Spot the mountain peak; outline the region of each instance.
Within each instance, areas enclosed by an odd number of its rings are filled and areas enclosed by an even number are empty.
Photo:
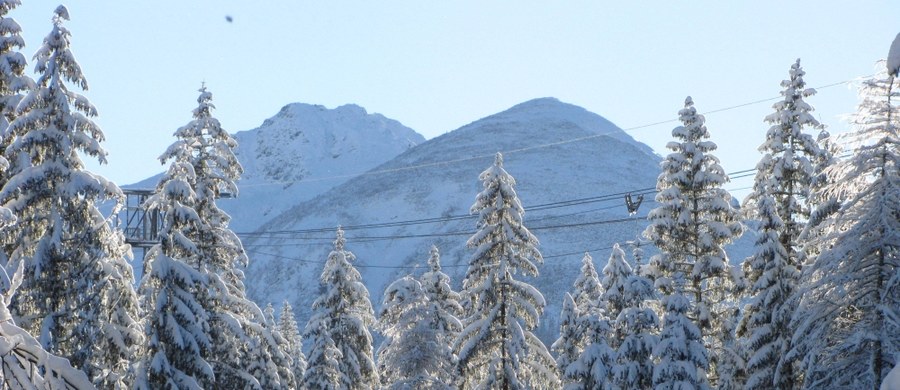
[[[309,120],[313,118],[320,118],[334,116],[355,116],[364,117],[370,115],[378,117],[383,117],[378,114],[369,114],[364,107],[354,104],[346,104],[330,109],[322,105],[295,102],[283,106],[275,116],[266,120],[260,127],[266,127],[271,125],[281,119],[285,119],[292,120],[292,118],[301,118],[301,120]]]
[[[302,103],[291,103],[282,107],[278,113],[266,120],[258,128],[235,133],[239,145],[235,152],[244,169],[241,181],[241,198],[267,198],[264,207],[243,208],[236,204],[232,207],[223,206],[233,218],[231,227],[248,232],[298,202],[311,198],[346,180],[353,175],[370,169],[425,141],[424,137],[397,121],[378,114],[371,114],[359,105],[347,104],[331,109],[324,106]]]
[[[472,123],[467,126],[480,126],[486,123],[502,124],[519,123],[531,123],[542,128],[555,128],[562,124],[573,125],[589,132],[606,136],[625,142],[636,147],[648,155],[655,156],[653,150],[648,146],[635,140],[624,131],[605,118],[582,107],[561,101],[553,97],[545,97],[529,100],[518,104],[506,110]]]

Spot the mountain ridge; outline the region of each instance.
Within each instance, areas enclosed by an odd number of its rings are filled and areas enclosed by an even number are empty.
[[[610,122],[582,108],[552,99],[534,99],[474,122],[410,148],[394,158],[305,202],[299,203],[270,220],[252,235],[245,237],[245,246],[252,259],[246,273],[248,293],[261,304],[290,300],[302,322],[307,316],[311,300],[318,290],[320,267],[330,249],[334,231],[328,227],[414,220],[439,216],[454,217],[419,223],[363,229],[346,229],[347,248],[357,254],[356,262],[377,308],[384,285],[405,272],[422,272],[432,242],[441,248],[443,261],[456,289],[460,287],[470,251],[464,246],[469,231],[474,232],[475,217],[464,218],[481,186],[477,175],[492,163],[496,151],[505,151],[505,167],[518,181],[517,191],[526,210],[526,226],[536,230],[544,255],[553,259],[540,268],[544,276],[533,280],[548,298],[548,317],[539,333],[544,339],[555,333],[558,302],[571,285],[580,267],[582,250],[636,238],[646,222],[640,219],[612,224],[585,225],[582,229],[551,228],[555,225],[628,219],[623,200],[617,197],[608,201],[530,212],[529,206],[655,186],[659,157]],[[604,259],[609,253],[593,253],[595,258]],[[647,206],[638,212],[638,217],[646,214]],[[555,256],[575,251],[576,255]]]

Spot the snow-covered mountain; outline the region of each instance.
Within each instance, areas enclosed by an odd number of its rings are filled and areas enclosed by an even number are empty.
[[[234,135],[239,144],[235,152],[244,169],[239,185],[240,192],[237,198],[220,200],[219,206],[232,216],[231,228],[237,232],[253,231],[265,222],[299,203],[310,199],[333,187],[394,157],[425,140],[420,134],[396,121],[377,114],[371,114],[361,107],[350,104],[331,109],[318,105],[295,103],[284,106],[275,116],[265,120],[259,128],[239,132]],[[127,187],[134,188],[154,188],[160,177],[156,176]]]
[[[413,147],[395,158],[308,201],[296,204],[264,225],[255,233],[241,236],[252,261],[246,272],[248,291],[261,305],[290,300],[301,322],[306,322],[311,302],[319,291],[318,277],[339,223],[346,230],[347,248],[357,255],[356,263],[377,307],[385,285],[401,274],[421,275],[432,243],[440,248],[445,269],[459,289],[471,251],[464,244],[474,229],[475,219],[467,213],[481,187],[478,174],[493,163],[495,151],[504,152],[505,168],[518,180],[517,191],[526,210],[525,223],[540,240],[545,262],[533,283],[544,293],[549,305],[538,335],[547,341],[558,329],[556,318],[563,293],[570,288],[580,268],[583,253],[590,249],[599,268],[605,264],[611,244],[634,239],[647,223],[642,217],[653,205],[649,195],[633,220],[620,221],[629,217],[621,195],[604,198],[600,196],[655,187],[659,158],[648,146],[636,141],[612,123],[584,109],[548,97],[523,103]],[[599,197],[609,200],[562,203],[571,200]],[[275,204],[262,196],[249,204]],[[233,214],[236,220],[247,211]]]

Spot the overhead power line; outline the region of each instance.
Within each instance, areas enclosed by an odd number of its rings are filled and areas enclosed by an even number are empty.
[[[572,206],[616,200],[620,200],[628,194],[637,195],[647,195],[656,193],[655,187],[647,187],[632,190],[606,194],[590,197],[578,198],[535,205],[527,208],[528,212],[540,211]],[[449,216],[433,217],[390,222],[349,225],[342,225],[342,229],[346,231],[399,227],[436,223],[443,223],[457,220],[474,219],[475,215],[467,214],[458,214]],[[329,233],[335,230],[336,226],[329,226],[303,229],[273,230],[235,233],[240,236],[248,238],[263,237],[275,238],[279,235],[292,235],[318,233]],[[738,178],[750,176],[755,173],[756,168],[735,171],[727,174],[730,178]],[[297,239],[315,239],[328,240],[332,238],[324,237],[307,237]],[[550,215],[537,220],[557,218],[562,215]],[[369,237],[353,237],[354,240],[365,239]],[[443,235],[456,235],[452,233]]]

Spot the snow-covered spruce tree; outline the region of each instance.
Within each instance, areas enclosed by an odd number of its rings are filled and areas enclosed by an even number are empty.
[[[148,250],[145,260],[147,268],[140,287],[144,298],[143,302],[147,311],[146,324],[147,341],[145,358],[141,363],[136,387],[143,390],[170,388],[175,389],[194,389],[213,388],[214,374],[208,359],[211,344],[208,325],[209,315],[201,301],[209,299],[209,276],[206,268],[195,268],[201,254],[191,235],[200,229],[202,222],[195,210],[196,196],[190,184],[195,180],[193,166],[184,159],[174,159],[160,180],[155,193],[144,205],[149,211],[158,211],[165,217],[159,233],[160,243]],[[166,153],[192,154],[189,145],[176,143]]]
[[[437,328],[431,305],[420,282],[410,276],[405,276],[390,284],[385,291],[378,327],[385,337],[378,351],[378,366],[383,389],[450,389],[450,383],[438,377],[435,373],[446,373],[452,366],[452,359],[447,361],[449,346],[443,344],[439,337],[442,333]]]
[[[624,294],[627,287],[628,278],[633,274],[631,267],[626,261],[624,251],[620,248],[618,244],[614,244],[610,257],[602,272],[604,276],[602,282],[604,290],[600,300],[606,306],[605,314],[614,323],[626,306],[625,298]],[[621,338],[621,334],[611,334],[609,337],[611,347],[618,348]],[[613,325],[613,329],[619,329],[617,326]]]
[[[294,316],[293,310],[289,302],[286,299],[283,303],[278,325],[278,329],[285,341],[284,347],[284,351],[291,359],[292,364],[290,368],[292,370],[295,383],[294,388],[297,389],[301,388],[302,381],[305,374],[307,364],[305,356],[302,350],[302,340],[298,325]]]
[[[839,210],[841,200],[827,194],[824,189],[834,184],[834,178],[829,176],[830,167],[839,161],[838,157],[842,151],[842,147],[834,139],[826,129],[822,128],[817,137],[817,143],[819,147],[820,153],[813,161],[815,174],[810,183],[810,195],[807,199],[809,210],[809,217],[805,224],[804,229],[797,240],[802,243],[802,249],[798,255],[798,269],[804,265],[813,261],[821,251],[814,243],[818,237],[824,234],[826,227],[822,225],[823,221]]]
[[[251,333],[256,335],[251,346],[251,352],[244,361],[247,361],[251,374],[258,379],[263,389],[277,388],[290,389],[296,388],[293,368],[294,362],[287,350],[288,345],[286,340],[281,333],[275,319],[273,306],[269,303],[263,311],[265,316],[266,324],[260,324],[255,328],[250,329]],[[274,365],[274,369],[269,365]]]
[[[25,74],[26,58],[18,51],[24,48],[25,42],[21,34],[21,28],[15,20],[6,15],[21,4],[21,0],[1,0],[0,5],[0,113],[4,116],[0,120],[7,120],[1,124],[5,127],[16,117],[15,110],[24,93],[34,86],[33,80]]]
[[[583,259],[582,271],[575,283],[575,289],[582,299],[582,307],[575,303],[575,299],[566,293],[561,318],[560,338],[553,344],[552,349],[558,353],[557,365],[563,376],[563,381],[566,389],[592,389],[607,388],[610,384],[615,361],[615,349],[609,343],[617,341],[612,332],[612,327],[606,311],[602,309],[606,303],[603,297],[606,293],[601,287],[590,254],[586,253]]]
[[[708,365],[707,349],[703,345],[701,338],[701,331],[687,315],[691,305],[690,301],[683,292],[683,276],[679,273],[673,276],[671,284],[672,291],[662,299],[666,311],[660,339],[654,350],[653,388],[659,390],[694,389],[701,390],[710,388],[705,372]]]
[[[619,340],[613,372],[613,381],[620,389],[646,389],[652,387],[653,363],[651,357],[658,340],[657,333],[659,325],[658,316],[649,303],[655,298],[653,283],[647,278],[636,273],[626,263],[622,262],[617,266],[618,270],[609,274],[621,274],[624,278],[620,295],[622,308],[615,320],[614,331],[610,333]]]
[[[87,83],[69,47],[70,33],[62,24],[69,17],[66,8],[60,5],[55,11],[52,30],[35,56],[38,79],[34,88],[19,102],[14,120],[6,130],[11,142],[5,154],[14,160],[8,180],[0,192],[0,201],[18,217],[18,222],[5,233],[9,250],[8,269],[24,263],[24,281],[11,303],[11,311],[18,324],[37,337],[49,352],[69,359],[74,367],[84,370],[95,385],[109,388],[130,386],[130,366],[142,337],[139,321],[140,313],[130,265],[124,260],[129,251],[120,232],[113,230],[97,207],[98,202],[110,201],[119,206],[125,197],[115,184],[87,170],[79,155],[83,154],[105,163],[106,152],[102,149],[103,133],[90,118],[97,115],[96,108],[83,96],[69,90],[68,83],[87,90]],[[16,23],[6,18],[3,27],[9,28]]]
[[[775,373],[780,360],[789,348],[791,335],[790,319],[793,314],[788,301],[796,286],[799,275],[798,267],[789,260],[789,256],[779,237],[783,225],[776,206],[774,197],[770,196],[770,180],[757,180],[754,186],[757,198],[755,204],[759,229],[759,235],[756,242],[756,253],[743,262],[748,279],[752,282],[752,294],[745,308],[744,316],[739,325],[738,332],[748,352],[746,389],[766,388],[794,388],[794,377],[790,362],[781,366],[787,371],[780,373]]]
[[[0,297],[0,357],[0,364],[2,371],[0,378],[0,387],[7,389],[63,389],[86,390],[95,388],[83,371],[73,368],[68,360],[48,353],[35,338],[26,331],[16,325],[8,308],[11,298],[22,282],[24,270],[24,264],[20,262],[16,271],[10,280],[4,268],[0,267],[0,276],[4,285],[9,287]],[[1,218],[0,225],[4,225],[13,219]]]
[[[347,389],[350,382],[348,376],[341,371],[341,360],[343,356],[331,337],[328,329],[327,318],[323,317],[313,317],[307,325],[304,335],[311,345],[308,355],[308,367],[303,378],[301,389],[332,390],[338,390]]]
[[[590,254],[586,252],[582,260],[582,266],[581,271],[574,284],[573,297],[578,308],[582,313],[594,315],[602,315],[605,311],[605,306],[603,303],[602,296],[604,292],[599,276],[593,263],[593,260]]]
[[[551,345],[551,350],[557,355],[556,362],[557,366],[563,377],[563,384],[567,386],[570,381],[566,375],[570,366],[577,360],[584,348],[581,335],[580,329],[578,329],[580,314],[572,296],[567,292],[564,296],[562,308],[559,319],[560,325],[559,336],[555,342]]]
[[[824,233],[814,242],[823,250],[814,262],[803,269],[802,286],[798,291],[799,305],[791,323],[795,331],[792,338],[793,348],[787,357],[800,359],[806,388],[877,388],[900,354],[900,248],[900,131],[900,107],[895,103],[900,95],[895,77],[881,73],[864,82],[860,90],[861,100],[854,122],[855,130],[849,137],[856,144],[851,158],[836,163],[828,172],[835,180],[823,189],[826,195],[843,200],[840,210],[823,221]]]
[[[729,300],[743,283],[739,269],[730,265],[724,247],[742,233],[737,213],[730,204],[731,195],[721,187],[728,179],[717,158],[711,154],[716,148],[716,144],[710,141],[704,117],[697,113],[691,98],[687,96],[684,108],[678,112],[683,125],[675,128],[672,133],[676,140],[666,146],[672,151],[661,163],[662,172],[658,178],[656,202],[660,205],[649,213],[650,224],[644,233],[661,251],[651,259],[650,270],[654,277],[656,286],[665,294],[671,294],[674,274],[681,273],[686,280],[685,293],[689,301],[688,316],[699,328],[710,357],[710,380],[715,386],[717,358],[724,352],[721,341],[730,330],[725,327],[720,314],[732,310]]]
[[[327,259],[320,280],[323,290],[322,294],[312,303],[313,313],[306,327],[305,337],[312,346],[308,354],[309,360],[304,383],[308,386],[318,383],[323,385],[333,380],[330,367],[332,359],[337,359],[340,389],[369,389],[376,388],[378,384],[378,375],[373,357],[372,337],[368,329],[375,321],[368,291],[362,282],[360,273],[352,266],[351,261],[355,260],[355,254],[345,249],[344,230],[338,227],[333,249]],[[333,352],[320,348],[330,348],[330,344],[334,346],[342,357],[335,357]]]
[[[545,301],[539,291],[529,284],[514,279],[514,275],[536,276],[538,272],[535,262],[542,262],[537,239],[523,224],[524,211],[514,189],[515,179],[503,169],[502,155],[497,153],[494,164],[479,175],[483,187],[470,211],[478,216],[477,231],[466,244],[475,251],[470,261],[463,285],[462,295],[468,304],[464,327],[454,345],[458,358],[459,387],[463,389],[483,388],[490,382],[503,389],[534,389],[555,388],[559,386],[555,363],[544,345],[531,331],[537,326]]]
[[[789,346],[790,335],[789,322],[794,310],[788,299],[796,287],[799,275],[798,268],[802,254],[802,244],[799,239],[811,212],[806,199],[810,199],[810,188],[816,177],[815,164],[822,159],[822,152],[813,136],[803,131],[808,128],[822,128],[821,124],[811,115],[813,109],[803,98],[815,95],[815,89],[807,88],[803,78],[804,74],[799,59],[791,67],[788,79],[782,81],[782,99],[773,105],[775,111],[764,119],[771,125],[759,150],[764,155],[758,164],[753,191],[747,198],[748,218],[759,221],[760,235],[753,255],[744,261],[743,268],[750,285],[750,301],[744,308],[745,316],[737,329],[750,356],[747,367],[749,378],[746,389],[781,388],[792,388],[795,380],[791,364],[782,364],[785,371],[776,375],[775,368]]]
[[[615,350],[610,347],[608,343],[609,336],[612,331],[609,320],[603,316],[581,313],[577,318],[575,328],[579,331],[578,338],[583,340],[584,346],[576,360],[569,365],[564,373],[565,388],[571,390],[608,389],[613,388],[610,383],[616,359]]]
[[[719,354],[717,364],[717,388],[721,390],[735,390],[744,388],[746,381],[746,371],[747,353],[736,336],[736,329],[741,317],[741,312],[737,307],[733,307],[730,312],[726,312],[722,313],[722,327],[725,331],[720,334],[722,347]]]
[[[198,105],[193,111],[193,120],[175,131],[176,142],[160,157],[161,161],[175,161],[190,165],[193,173],[188,182],[195,195],[195,200],[191,206],[199,220],[196,228],[186,233],[196,247],[196,255],[189,264],[199,271],[208,275],[208,292],[198,295],[200,303],[208,314],[210,349],[206,358],[215,372],[215,386],[222,388],[284,388],[290,380],[280,378],[275,361],[286,359],[272,335],[261,309],[247,297],[243,283],[244,276],[241,268],[247,265],[247,258],[239,238],[228,227],[230,217],[216,205],[222,193],[237,195],[236,182],[243,170],[232,151],[238,144],[213,115],[212,95],[204,86],[199,90]]]
[[[21,35],[21,28],[15,20],[6,16],[11,11],[22,3],[18,0],[0,0],[0,154],[7,148],[13,140],[7,129],[8,125],[16,118],[16,108],[24,93],[33,88],[34,84],[33,80],[25,74],[26,59],[19,51],[26,45]],[[0,155],[0,167],[4,168],[0,173],[0,189],[6,183],[8,177],[5,171],[9,164],[5,157]],[[9,253],[1,253],[5,256]]]
[[[460,295],[452,290],[449,276],[441,270],[440,256],[438,248],[433,245],[430,251],[430,256],[428,260],[429,271],[424,273],[420,279],[425,294],[428,299],[429,308],[432,318],[432,327],[439,346],[433,351],[445,364],[435,369],[432,374],[444,383],[453,383],[456,358],[451,347],[462,328],[462,324],[459,319],[463,314],[463,309],[460,303]]]

